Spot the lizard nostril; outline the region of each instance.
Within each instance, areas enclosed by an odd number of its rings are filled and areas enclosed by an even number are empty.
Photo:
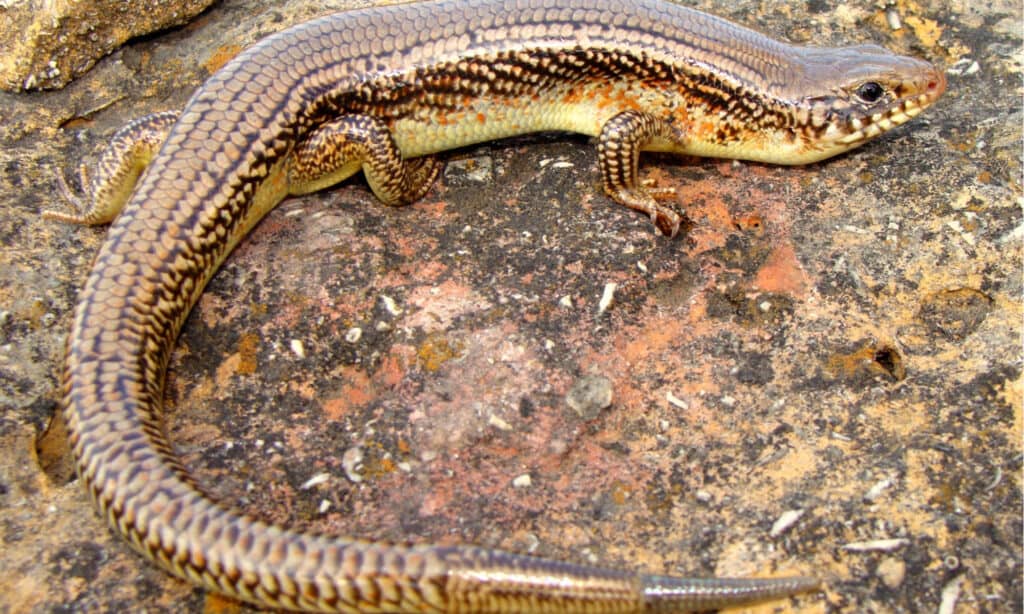
[[[947,84],[945,76],[940,72],[936,71],[932,74],[932,78],[927,83],[927,94],[935,98],[937,98],[943,94],[946,88]]]

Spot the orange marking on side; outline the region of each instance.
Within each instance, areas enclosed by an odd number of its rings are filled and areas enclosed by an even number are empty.
[[[288,173],[283,170],[271,173],[266,179],[266,183],[263,189],[269,191],[269,193],[286,194],[288,190]]]
[[[439,125],[446,126],[454,122],[449,113],[443,112],[439,112],[436,116],[436,121]]]
[[[640,110],[640,106],[637,100],[633,96],[629,95],[624,91],[619,91],[617,94],[617,99],[621,110]]]
[[[574,104],[579,102],[583,98],[582,93],[578,88],[574,88],[563,95],[562,99],[564,103],[569,104]],[[536,100],[537,96],[532,97]]]

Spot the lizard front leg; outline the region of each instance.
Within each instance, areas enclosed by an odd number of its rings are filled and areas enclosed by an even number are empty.
[[[638,177],[638,163],[641,150],[656,141],[667,142],[678,148],[682,148],[684,139],[681,134],[665,121],[640,111],[630,110],[615,115],[604,124],[598,137],[598,161],[604,189],[611,198],[619,203],[647,214],[660,232],[671,238],[678,233],[682,220],[679,214],[667,207],[658,203],[652,194],[641,186]]]

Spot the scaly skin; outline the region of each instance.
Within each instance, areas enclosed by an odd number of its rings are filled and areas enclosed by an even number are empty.
[[[117,216],[81,294],[68,342],[63,405],[80,474],[103,516],[135,547],[171,573],[245,601],[282,608],[327,611],[459,612],[672,612],[709,609],[814,589],[818,582],[809,578],[692,580],[581,566],[471,547],[403,546],[310,535],[262,523],[216,504],[201,492],[173,452],[160,424],[166,364],[180,328],[203,288],[236,243],[284,196],[327,187],[363,169],[375,193],[387,204],[403,204],[424,194],[440,166],[428,156],[450,148],[528,132],[565,129],[597,137],[602,181],[612,199],[648,214],[664,234],[676,234],[680,217],[646,193],[636,179],[639,152],[654,150],[792,164],[811,162],[848,150],[916,115],[941,95],[946,81],[932,65],[870,46],[829,49],[802,48],[775,41],[717,18],[658,0],[469,0],[400,5],[332,15],[273,35],[238,56],[204,84],[177,118],[164,114],[141,120],[124,131],[87,189],[91,200],[80,214],[51,217],[96,224]],[[164,141],[136,185],[134,177]]]

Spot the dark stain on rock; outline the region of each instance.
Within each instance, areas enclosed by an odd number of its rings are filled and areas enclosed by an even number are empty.
[[[60,549],[53,554],[50,560],[53,576],[69,576],[79,578],[87,582],[95,580],[106,557],[103,548],[92,542],[74,542]]]
[[[932,334],[953,341],[961,341],[977,329],[981,325],[992,309],[992,299],[980,291],[970,288],[958,288],[950,290],[945,290],[932,295],[923,301],[918,317],[925,323]]]
[[[1022,370],[1020,364],[1004,364],[979,374],[967,382],[953,388],[943,401],[946,406],[957,408],[957,412],[969,413],[967,418],[971,420],[973,426],[977,426],[978,422],[994,427],[1001,423],[1005,425],[1013,424],[1015,405],[1019,405],[1020,399],[1016,397],[1012,383],[1021,378]]]
[[[747,353],[740,357],[739,362],[733,373],[740,383],[751,385],[760,386],[766,385],[774,379],[775,375],[772,363],[772,359],[770,355],[766,353],[754,352],[756,353]]]
[[[523,396],[520,400],[518,410],[521,417],[525,419],[531,417],[535,410],[535,404],[529,397]]]
[[[663,308],[676,308],[686,305],[695,292],[698,285],[702,278],[699,268],[691,259],[681,263],[679,273],[668,279],[660,281],[656,281],[651,289],[651,293],[656,303]]]
[[[749,275],[755,274],[767,260],[773,249],[773,245],[768,241],[762,240],[751,233],[737,233],[729,235],[723,247],[713,250],[711,254],[724,265],[731,269],[738,269]]]
[[[795,305],[793,298],[783,294],[764,292],[753,292],[744,284],[734,278],[732,283],[726,283],[724,287],[709,292],[707,299],[707,312],[709,317],[726,320],[733,320],[742,326],[764,328],[771,328],[781,323],[792,314]],[[730,276],[724,275],[720,278],[725,281]]]

